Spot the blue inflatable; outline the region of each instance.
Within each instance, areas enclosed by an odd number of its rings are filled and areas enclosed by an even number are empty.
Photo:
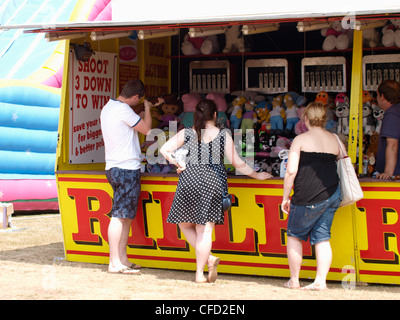
[[[50,42],[46,41],[43,34],[26,33],[19,29],[13,29],[6,31],[0,30],[0,189],[0,202],[12,202],[15,210],[58,210],[57,190],[54,172],[58,132],[59,112],[61,97],[61,82],[53,79],[55,75],[62,74],[64,50],[64,42]],[[8,25],[46,23],[56,20],[64,22],[69,21],[78,0],[50,0],[46,1],[36,0],[12,0],[3,2],[1,6],[0,25]]]

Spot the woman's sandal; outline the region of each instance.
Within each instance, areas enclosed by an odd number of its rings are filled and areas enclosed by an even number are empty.
[[[142,272],[138,269],[133,269],[126,267],[121,269],[120,269],[116,271],[108,271],[108,273],[112,274],[116,274],[133,275],[140,275],[141,273]]]
[[[137,270],[141,269],[141,266],[134,263],[132,263],[131,266],[127,267],[130,269]]]

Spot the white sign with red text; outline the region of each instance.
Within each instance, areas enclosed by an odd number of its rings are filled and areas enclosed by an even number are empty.
[[[116,77],[118,59],[115,53],[96,52],[87,62],[77,60],[73,51],[71,49],[70,54],[69,77],[69,100],[70,104],[69,115],[69,163],[74,164],[97,163],[101,163],[105,161],[104,147],[104,142],[102,137],[100,121],[100,114],[103,107],[111,98],[115,98],[116,94]]]

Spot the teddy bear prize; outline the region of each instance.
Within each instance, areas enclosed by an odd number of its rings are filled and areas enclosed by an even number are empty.
[[[326,129],[337,134],[347,148],[349,129],[349,97],[343,92],[336,93],[321,91],[315,94],[307,93],[307,97],[294,91],[272,95],[262,95],[252,91],[236,91],[229,94],[218,92],[203,94],[193,92],[184,94],[180,97],[170,95],[163,97],[165,101],[161,106],[156,106],[155,100],[152,110],[152,127],[159,129],[154,141],[145,141],[142,145],[142,171],[157,173],[176,172],[176,167],[164,161],[149,161],[146,157],[149,153],[158,159],[163,157],[157,152],[173,132],[170,132],[170,121],[177,122],[176,130],[193,126],[193,119],[196,105],[201,98],[207,98],[215,101],[218,109],[217,126],[230,129],[234,138],[241,133],[240,143],[236,145],[238,152],[244,157],[253,157],[255,170],[270,172],[273,176],[284,177],[289,149],[295,136],[307,131],[302,114],[307,102],[318,101],[327,107],[328,118]],[[373,92],[363,91],[363,159],[356,159],[356,163],[362,161],[364,170],[360,176],[373,176],[378,139],[384,113],[378,106]],[[209,54],[221,52],[244,52],[249,50],[245,37],[240,36],[239,26],[232,26],[225,29],[225,47],[221,48],[216,35],[193,38],[188,34],[184,37],[181,48],[183,55]],[[400,19],[391,19],[380,32],[376,29],[363,30],[363,42],[370,47],[375,47],[381,44],[386,47],[400,46]],[[332,22],[331,27],[321,30],[321,36],[325,38],[321,47],[325,51],[348,48],[353,41],[352,28],[346,29],[338,22]],[[176,153],[177,159],[184,162],[188,152],[183,148]],[[225,164],[228,174],[236,174],[233,166]],[[253,135],[245,134],[248,129],[255,131]]]
[[[143,171],[155,173],[176,173],[176,167],[165,161],[149,161],[145,155],[153,155],[158,159],[163,156],[157,152],[168,139],[171,133],[170,121],[174,122],[177,130],[193,126],[195,108],[200,99],[205,98],[214,100],[217,106],[217,126],[231,131],[238,151],[242,157],[251,157],[254,161],[254,170],[269,172],[275,177],[284,177],[287,161],[289,148],[295,136],[307,131],[302,113],[308,101],[306,97],[295,92],[272,95],[261,95],[253,91],[237,91],[230,94],[215,92],[207,94],[193,93],[186,93],[179,98],[175,95],[164,96],[164,103],[159,106],[152,106],[152,128],[160,129],[155,131],[155,136],[142,144]],[[363,171],[362,176],[372,176],[374,169],[377,150],[378,138],[383,117],[383,111],[379,108],[373,93],[368,91],[363,91],[363,159]],[[349,97],[344,93],[330,93],[321,91],[316,94],[309,94],[309,100],[319,102],[326,106],[328,117],[326,129],[331,132],[337,133],[343,143],[347,146],[349,130]],[[188,151],[183,148],[178,150],[175,156],[184,164]],[[228,174],[235,174],[235,170],[231,164],[225,164]]]

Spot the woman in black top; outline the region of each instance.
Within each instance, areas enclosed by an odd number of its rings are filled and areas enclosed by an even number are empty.
[[[337,138],[325,129],[327,119],[325,107],[321,104],[313,102],[308,105],[304,112],[305,116],[305,121],[308,131],[299,135],[294,139],[290,149],[286,174],[284,180],[284,191],[282,205],[282,210],[289,215],[287,230],[288,241],[287,250],[291,278],[285,283],[285,287],[292,288],[300,288],[299,277],[302,259],[302,241],[307,241],[310,237],[310,243],[315,246],[317,261],[317,274],[314,282],[302,289],[326,290],[326,278],[329,271],[332,259],[332,252],[329,241],[330,237],[330,231],[334,214],[341,202],[341,196],[337,171],[336,160],[340,150]],[[294,192],[291,200],[289,198],[292,188]]]

